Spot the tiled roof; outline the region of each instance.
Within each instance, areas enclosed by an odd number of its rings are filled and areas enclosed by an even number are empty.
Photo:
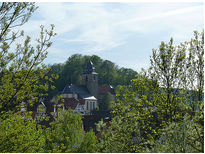
[[[85,99],[88,98],[97,99],[92,95],[90,94],[86,86],[82,85],[67,84],[61,93],[62,94],[72,94],[74,93],[80,95],[78,96]]]
[[[108,92],[112,93],[110,94],[115,94],[114,88],[110,85],[100,85],[102,86],[98,86],[98,93],[100,94],[104,94]]]
[[[70,92],[70,94],[74,93],[81,94],[89,94],[89,92],[86,86],[82,85],[67,84],[61,93],[62,94],[69,94]]]
[[[64,102],[60,102],[58,103],[63,103],[66,109],[70,108],[74,110],[79,102],[80,105],[84,105],[85,104],[85,100],[81,99],[69,98],[64,98]]]

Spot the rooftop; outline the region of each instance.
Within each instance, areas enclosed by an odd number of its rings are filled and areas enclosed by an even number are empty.
[[[86,86],[82,85],[67,84],[61,93],[62,94],[71,94],[75,93],[79,95],[79,97],[83,98],[84,99],[88,99],[97,100],[94,96],[90,94]]]

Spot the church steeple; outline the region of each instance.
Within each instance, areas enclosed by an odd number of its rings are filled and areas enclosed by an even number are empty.
[[[90,61],[88,61],[85,66],[83,76],[82,74],[83,80],[83,84],[86,85],[87,88],[91,94],[97,98],[98,94],[98,72],[97,74],[94,66],[92,62]]]
[[[85,66],[84,70],[84,74],[87,74],[96,73],[95,67],[94,67],[92,62],[90,61],[88,61]]]

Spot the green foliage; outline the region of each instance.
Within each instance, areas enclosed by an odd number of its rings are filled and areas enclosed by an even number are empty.
[[[28,20],[31,15],[36,9],[34,3],[8,3],[2,2],[0,9],[0,21],[1,25],[0,34],[0,111],[18,111],[22,102],[26,102],[28,104],[32,104],[38,100],[38,98],[44,96],[43,91],[48,91],[49,83],[56,79],[55,75],[48,76],[47,74],[49,70],[46,66],[42,64],[47,55],[47,50],[52,44],[50,41],[55,34],[53,31],[54,27],[52,24],[50,30],[46,30],[42,25],[41,30],[39,38],[37,40],[36,46],[31,46],[31,39],[28,35],[25,39],[22,44],[17,43],[16,48],[11,48],[12,44],[19,38],[23,39],[23,32],[19,33],[14,31],[15,27],[23,25]]]
[[[0,120],[0,152],[7,152],[11,153],[15,152],[19,153],[50,152],[56,152],[54,153],[63,152],[98,152],[97,139],[93,131],[88,132],[84,134],[82,127],[82,123],[81,116],[75,113],[71,110],[67,111],[63,111],[58,114],[58,118],[52,123],[50,128],[42,129],[40,125],[37,125],[35,120],[32,120],[30,113],[20,114],[19,113],[5,114]]]
[[[113,95],[109,92],[107,92],[103,97],[101,102],[99,102],[99,107],[100,111],[107,111],[111,109],[112,105],[114,105],[114,100]]]
[[[114,117],[110,123],[110,125],[107,129],[105,126],[105,128],[101,133],[100,144],[99,144],[101,151],[102,152],[111,153],[109,152],[119,153],[140,152],[140,147],[136,146],[132,136],[133,135],[132,132],[135,132],[138,126],[137,123],[132,120],[131,121],[127,118],[124,118]],[[136,138],[136,142],[138,142],[138,138]],[[137,133],[136,136],[138,135]]]
[[[129,87],[118,86],[116,97],[116,104],[113,110],[114,118],[109,122],[108,127],[104,126],[101,132],[100,143],[99,143],[102,152],[204,152],[204,134],[204,128],[203,95],[204,95],[202,82],[204,83],[203,79],[204,75],[202,69],[205,65],[200,62],[203,62],[203,31],[201,34],[195,31],[195,38],[191,40],[191,42],[182,43],[177,46],[173,46],[173,40],[172,38],[168,44],[162,42],[158,50],[153,50],[153,55],[151,58],[151,66],[149,70],[144,72],[131,81]],[[193,70],[196,66],[197,71]],[[196,57],[192,56],[192,52]]]
[[[4,2],[0,4],[0,79],[0,130],[1,152],[43,152],[43,147],[45,144],[45,140],[40,126],[36,126],[36,122],[26,114],[19,113],[23,103],[25,108],[32,105],[41,97],[46,96],[45,91],[47,91],[49,87],[49,83],[53,82],[58,77],[53,74],[47,75],[50,69],[42,63],[47,55],[47,50],[51,45],[51,38],[56,35],[53,31],[55,25],[51,25],[50,30],[46,30],[43,25],[40,27],[41,31],[39,36],[36,40],[35,46],[31,45],[32,39],[28,36],[24,37],[24,32],[14,28],[21,26],[26,23],[32,14],[37,8],[34,3],[8,3]]]
[[[46,137],[46,146],[47,152],[75,152],[80,145],[81,142],[83,138],[82,129],[82,124],[81,117],[79,114],[75,113],[71,110],[67,111],[62,111],[58,114],[58,118],[53,122],[51,124],[51,129],[52,130],[48,129]]]
[[[102,121],[104,120],[102,119],[97,123],[96,124],[96,129],[98,132],[102,131],[103,127],[105,127],[106,124]]]
[[[23,114],[23,115],[16,113],[14,114],[9,114],[3,115],[5,116],[0,119],[0,152],[3,153],[14,153],[12,152],[19,153],[26,153],[43,152],[43,148],[45,143],[45,139],[43,135],[43,130],[39,127],[41,126],[36,127],[36,122],[27,114]]]
[[[79,148],[79,151],[77,152],[84,153],[94,153],[99,152],[97,142],[97,137],[96,137],[94,132],[92,130],[86,133],[85,134],[85,135]]]
[[[99,57],[95,55],[91,56],[83,56],[80,54],[75,54],[68,58],[68,59],[65,63],[61,64],[55,64],[51,66],[50,66],[52,70],[51,73],[56,74],[58,74],[59,78],[55,83],[56,90],[54,91],[49,90],[49,94],[51,97],[61,91],[67,83],[78,84],[82,84],[82,76],[86,62],[88,61],[92,61],[95,67],[98,74],[98,83],[101,85],[106,84],[114,86],[121,85],[127,85],[131,82],[129,81],[134,78],[137,73],[137,72],[131,69],[121,68],[119,69],[117,65],[116,65],[110,61],[106,60],[103,60]]]
[[[141,152],[147,148],[153,145],[153,140],[157,134],[156,130],[160,122],[163,117],[163,112],[162,107],[158,108],[159,103],[161,102],[159,98],[160,94],[160,89],[157,83],[149,79],[145,78],[137,78],[132,80],[132,84],[126,89],[118,89],[123,91],[122,96],[121,93],[117,94],[116,103],[115,107],[114,107],[112,112],[115,116],[110,123],[110,126],[102,132],[101,145],[104,152]],[[159,115],[157,119],[154,118],[157,113]]]
[[[186,58],[186,50],[179,48],[175,47],[173,44],[173,39],[171,38],[170,42],[166,44],[166,43],[162,42],[158,50],[153,49],[153,55],[150,60],[151,60],[150,74],[149,75],[153,80],[158,81],[158,82],[163,89],[165,96],[161,98],[165,104],[164,109],[166,113],[166,120],[167,122],[177,118],[176,115],[178,110],[179,110],[178,95],[180,95],[180,91],[178,89],[183,87],[183,82],[181,81],[185,79],[183,77],[184,73],[183,69],[184,70]]]
[[[157,140],[155,141],[155,145],[152,150],[153,151],[146,151],[149,152],[160,152],[167,153],[165,152],[177,153],[175,152],[185,153],[189,152],[190,153],[196,153],[203,152],[204,150],[204,127],[199,122],[204,117],[201,117],[201,113],[199,112],[193,117],[195,118],[191,118],[190,115],[186,114],[182,123],[174,122],[170,123],[163,131],[161,137]]]
[[[62,152],[97,152],[98,150],[97,143],[97,139],[93,131],[88,132],[84,134],[82,125],[82,121],[81,117],[78,113],[74,113],[72,109],[67,111],[63,111],[59,112],[57,119],[53,122],[51,124],[51,128],[48,128],[45,132],[46,143],[44,149],[45,147],[45,152],[53,152],[57,153]]]
[[[175,46],[172,38],[168,43],[162,42],[158,49],[153,49],[153,54],[151,58],[151,66],[149,70],[133,79],[137,72],[130,69],[120,68],[113,63],[107,60],[103,60],[97,56],[84,56],[77,54],[72,56],[63,64],[56,64],[51,66],[51,69],[44,65],[43,62],[47,55],[47,50],[51,45],[51,39],[55,34],[53,31],[54,27],[52,24],[50,30],[46,30],[43,25],[40,27],[41,31],[35,46],[31,45],[31,38],[28,36],[24,38],[23,31],[15,31],[15,27],[21,26],[28,21],[31,15],[37,8],[34,3],[8,3],[2,2],[0,8],[0,117],[0,152],[75,152],[204,152],[204,107],[203,103],[204,95],[204,31],[201,33],[194,31],[194,37],[189,41]],[[58,112],[58,116],[49,128],[43,129],[31,118],[30,113],[19,113],[22,103],[27,107],[38,101],[40,97],[46,96],[45,92],[49,90],[49,94],[53,95],[62,90],[66,83],[82,84],[82,80],[81,76],[85,64],[89,59],[93,62],[99,75],[99,84],[126,85],[131,84],[128,86],[118,86],[117,90],[116,103],[112,112],[114,116],[110,122],[106,124],[101,121],[97,124],[97,129],[100,134],[99,142],[97,145],[97,139],[93,131],[83,133],[81,116],[71,110]],[[110,93],[104,96],[104,101],[99,108],[102,110],[109,110],[112,98]],[[55,83],[56,91],[51,91],[55,87],[51,85],[58,76],[61,76]],[[21,44],[17,42],[19,38],[24,40]],[[14,41],[17,45],[13,48]]]

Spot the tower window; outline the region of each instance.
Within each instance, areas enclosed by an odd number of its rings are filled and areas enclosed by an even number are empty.
[[[86,83],[88,80],[88,78],[86,74]]]

